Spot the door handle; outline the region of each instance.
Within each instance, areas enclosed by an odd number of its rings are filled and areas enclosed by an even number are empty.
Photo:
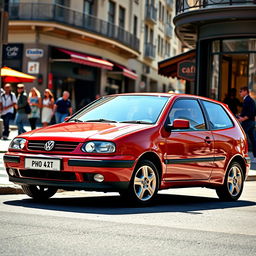
[[[207,144],[211,144],[212,141],[208,135],[206,138],[205,136],[205,141]]]

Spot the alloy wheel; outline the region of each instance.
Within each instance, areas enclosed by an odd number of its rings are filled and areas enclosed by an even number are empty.
[[[134,190],[135,194],[139,200],[143,201],[147,201],[153,197],[155,193],[157,186],[157,178],[154,171],[151,167],[147,165],[144,165],[140,167],[135,174],[134,181]]]

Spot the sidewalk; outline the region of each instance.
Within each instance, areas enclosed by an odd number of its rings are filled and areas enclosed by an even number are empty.
[[[9,183],[8,177],[6,173],[2,159],[0,159],[0,195],[3,194],[8,194],[23,193],[19,185],[16,185],[10,182]],[[8,140],[1,140],[0,138],[0,153],[4,153],[7,152],[10,143],[13,138],[18,135],[17,131],[16,126],[11,126],[11,131]],[[246,181],[255,181],[256,179],[256,162],[252,162],[250,171]],[[31,130],[29,126],[24,127],[26,131],[30,131]],[[251,159],[254,159],[252,154],[253,153],[249,152]]]

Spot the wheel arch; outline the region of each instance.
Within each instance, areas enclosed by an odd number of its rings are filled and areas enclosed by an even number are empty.
[[[139,157],[139,158],[135,167],[136,168],[138,164],[141,160],[148,160],[152,162],[154,164],[157,169],[159,176],[159,186],[160,186],[162,178],[163,170],[162,164],[160,159],[158,155],[156,153],[152,152],[147,152],[145,153]]]
[[[225,174],[226,173],[227,173],[228,170],[232,163],[236,162],[239,163],[242,169],[244,177],[245,180],[246,176],[246,165],[244,160],[242,156],[238,155],[237,155],[232,158],[227,166]]]

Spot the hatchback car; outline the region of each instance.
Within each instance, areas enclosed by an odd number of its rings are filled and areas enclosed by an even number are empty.
[[[106,96],[101,98],[77,112],[63,123],[27,132],[14,138],[10,144],[8,152],[4,156],[4,161],[10,181],[21,185],[26,194],[35,199],[46,199],[54,195],[58,189],[73,190],[116,191],[130,200],[137,203],[146,204],[152,201],[159,190],[175,187],[183,187],[198,186],[216,189],[218,195],[221,200],[237,200],[242,193],[244,181],[249,171],[248,145],[245,134],[240,125],[227,106],[221,103],[207,98],[189,95],[156,93],[135,93]]]

